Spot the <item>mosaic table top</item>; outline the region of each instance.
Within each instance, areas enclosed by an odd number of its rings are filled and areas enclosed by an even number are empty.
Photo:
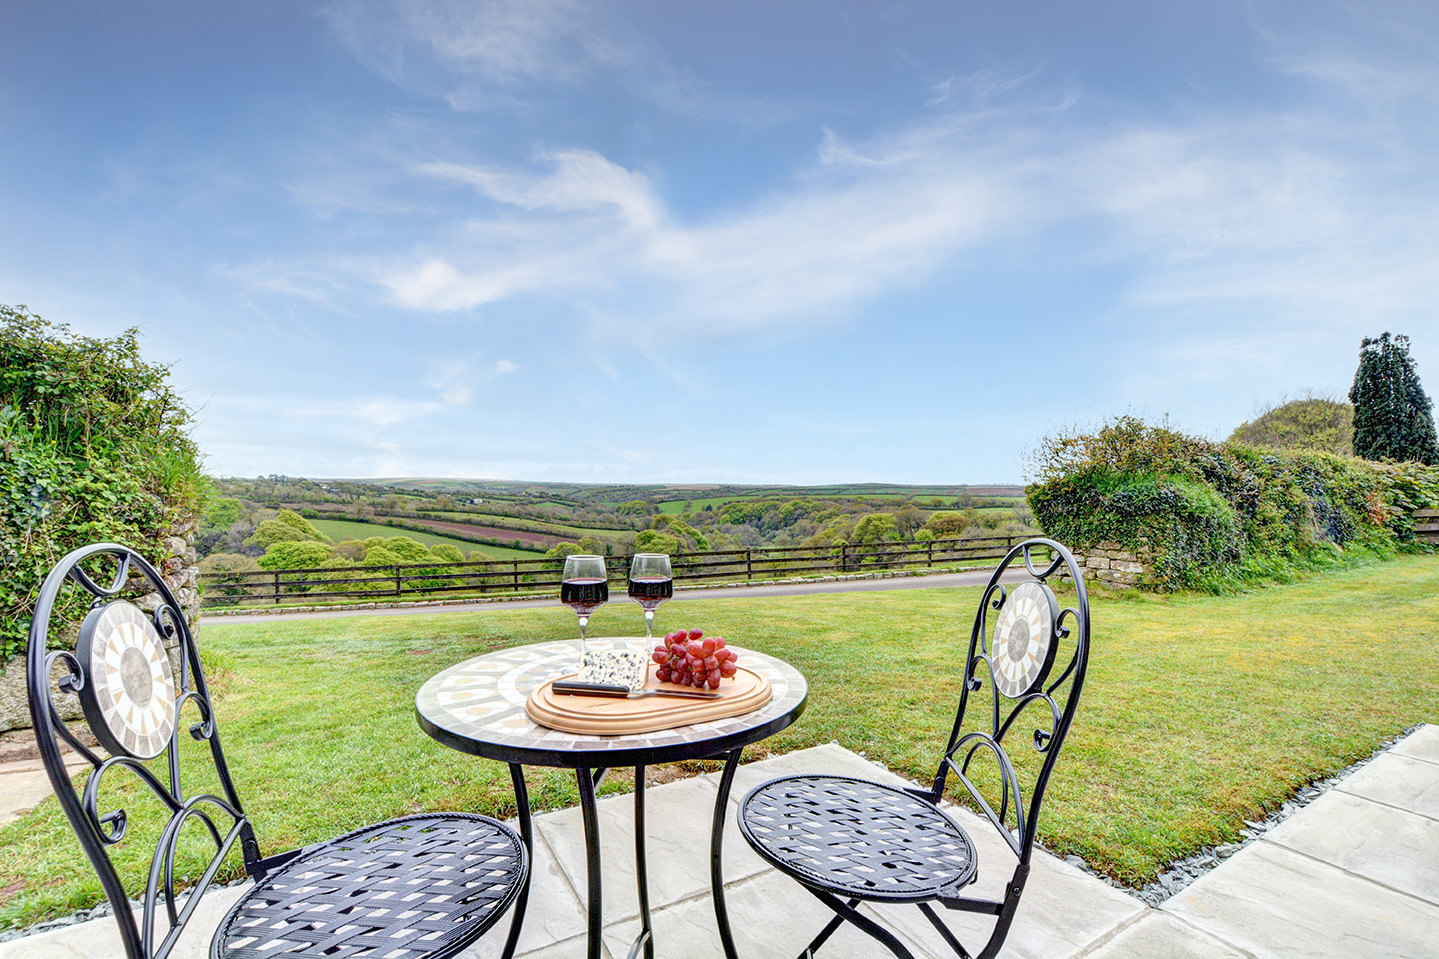
[[[440,672],[425,683],[415,697],[419,724],[435,739],[461,751],[506,762],[565,767],[627,766],[692,759],[715,755],[764,739],[794,722],[804,709],[808,686],[801,672],[778,658],[735,646],[740,664],[768,679],[774,696],[762,707],[747,714],[651,732],[613,736],[586,735],[559,731],[536,724],[526,715],[525,704],[530,692],[547,681],[576,671],[580,645],[577,640],[520,646],[478,656]],[[591,639],[591,647],[623,642]]]

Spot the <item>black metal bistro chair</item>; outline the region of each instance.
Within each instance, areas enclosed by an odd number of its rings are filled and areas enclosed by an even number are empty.
[[[162,959],[169,954],[202,896],[237,843],[254,886],[228,911],[209,947],[212,959],[279,956],[441,959],[456,954],[492,927],[525,886],[530,868],[527,850],[514,830],[489,817],[456,813],[412,815],[360,829],[330,841],[265,858],[232,784],[198,650],[174,596],[151,564],[128,547],[109,543],[86,546],[67,555],[51,572],[41,588],[29,634],[28,695],[39,749],[56,794],[111,903],[129,959]],[[143,805],[154,811],[162,827],[142,895],[139,921],[109,852],[125,838],[134,810]],[[187,898],[176,896],[176,857],[182,840],[215,850]],[[74,651],[46,648],[55,611],[89,603]],[[75,695],[102,752],[88,748],[61,720],[52,693],[52,681],[63,696]],[[160,604],[152,615],[119,598],[134,573],[159,594]],[[73,785],[59,750],[62,739],[92,766],[80,790]],[[213,769],[220,795],[182,788],[182,765],[190,783],[197,761]],[[182,764],[180,735],[186,709],[193,715],[188,735],[209,746],[189,749]],[[180,668],[173,671],[161,636],[179,640]],[[95,565],[114,563],[113,579],[107,587]],[[101,799],[102,783],[108,796],[123,796],[124,808],[106,809],[116,799]],[[139,783],[139,792],[111,789],[127,779]],[[513,922],[507,950],[512,951],[518,929]]]
[[[1081,571],[1066,548],[1048,539],[1032,539],[1011,550],[987,583],[973,626],[953,730],[930,788],[898,788],[847,776],[793,775],[763,783],[740,800],[740,830],[755,851],[836,913],[800,956],[810,956],[847,920],[905,959],[912,955],[893,933],[858,908],[865,902],[915,904],[959,957],[971,956],[931,905],[995,917],[995,925],[977,957],[996,956],[1010,928],[1029,874],[1037,824],[1046,786],[1074,715],[1085,676],[1089,630],[1088,603]],[[978,874],[974,842],[938,805],[951,772],[980,813],[995,827],[1013,858],[984,868],[1013,871],[997,900],[964,895]],[[1077,592],[1072,605],[1061,608],[1048,582],[1066,568]],[[1009,750],[1035,750],[1038,755],[1020,766],[1037,766],[1026,794]],[[1003,580],[1021,567],[1026,575],[1019,584]]]

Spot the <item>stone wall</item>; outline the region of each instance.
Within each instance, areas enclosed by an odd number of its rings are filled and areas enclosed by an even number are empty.
[[[1127,550],[1122,544],[1105,540],[1086,550],[1076,549],[1072,551],[1079,566],[1083,568],[1085,580],[1114,589],[1144,588],[1154,582],[1148,552]]]
[[[189,623],[193,624],[199,615],[198,568],[194,543],[196,518],[188,517],[175,523],[167,532],[165,545],[170,554],[159,563],[157,568],[180,604]],[[0,668],[0,732],[31,727],[24,657],[16,657]],[[59,696],[55,700],[66,720],[80,718],[78,700],[73,696]],[[147,612],[152,611],[159,605],[159,594],[153,592],[132,601]],[[178,644],[167,638],[172,667],[178,670]]]

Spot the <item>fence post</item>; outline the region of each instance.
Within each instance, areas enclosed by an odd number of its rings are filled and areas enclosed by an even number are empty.
[[[842,543],[841,547],[840,568],[841,572],[847,571],[848,566],[847,555],[847,544]]]
[[[395,593],[396,597],[401,597],[401,568],[399,564],[396,564],[394,568],[395,582]]]
[[[511,560],[512,570],[512,590],[516,592],[518,591],[519,582],[518,571],[518,560]]]
[[[932,540],[926,544],[927,550],[927,560],[926,564],[927,568],[932,568],[934,564],[933,553],[933,542]]]
[[[274,581],[274,603],[278,605],[281,601],[280,590],[280,574],[278,570],[273,573]]]
[[[747,581],[752,581],[752,548],[746,548],[746,575]]]

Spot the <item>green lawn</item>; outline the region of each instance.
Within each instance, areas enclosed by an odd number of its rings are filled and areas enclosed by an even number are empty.
[[[1276,807],[1301,785],[1346,766],[1414,723],[1439,721],[1439,557],[1404,557],[1233,597],[1098,597],[1093,604],[1093,652],[1084,700],[1052,785],[1040,832],[1049,849],[1075,855],[1129,884],[1143,884],[1174,859],[1238,836],[1243,822]],[[557,608],[245,624],[205,622],[199,636],[214,666],[222,724],[232,766],[265,848],[276,850],[382,818],[425,809],[472,809],[508,815],[513,802],[505,766],[464,757],[428,740],[413,721],[413,693],[429,675],[468,656],[509,645],[574,636],[574,617]],[[742,600],[694,600],[660,609],[658,630],[697,626],[794,662],[811,681],[810,705],[799,723],[765,743],[765,750],[788,751],[835,740],[912,778],[929,778],[951,721],[962,654],[979,590],[939,589]],[[0,831],[0,924],[27,924],[86,905],[99,895],[95,884],[70,878],[88,873],[53,801]],[[562,772],[532,770],[529,784],[536,809],[575,803],[573,780]],[[601,636],[635,630],[640,620],[631,604],[615,602],[598,611],[590,627]],[[1014,746],[1022,765],[1033,755],[1021,734]]]
[[[539,559],[542,554],[536,552],[476,543],[439,534],[405,529],[378,524],[341,520],[313,519],[308,521],[335,543],[345,539],[357,539],[362,540],[377,536],[404,536],[417,541],[428,547],[443,543],[454,545],[467,555],[477,553],[481,559]]]

